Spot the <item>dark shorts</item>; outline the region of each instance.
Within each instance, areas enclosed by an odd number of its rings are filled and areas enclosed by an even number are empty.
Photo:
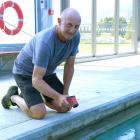
[[[30,76],[20,75],[14,74],[14,78],[15,78],[17,84],[21,91],[21,95],[24,99],[26,103],[29,108],[34,105],[41,104],[39,103],[44,103],[43,99],[39,92],[39,91],[36,90],[32,85],[32,77]],[[54,74],[47,76],[43,78],[46,83],[48,84],[55,90],[61,94],[63,94],[63,85],[56,75],[55,72]],[[52,99],[48,97],[43,95],[45,100],[50,103],[51,103],[53,99]]]

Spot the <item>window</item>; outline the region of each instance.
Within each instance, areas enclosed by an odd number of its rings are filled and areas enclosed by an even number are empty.
[[[5,49],[7,51],[13,49],[11,50],[16,50],[20,44],[23,44],[29,41],[31,37],[35,34],[35,1],[33,0],[25,1],[13,0],[15,1],[1,0],[0,3],[0,7],[1,23],[3,24],[0,24],[0,49],[4,50]],[[13,8],[11,4],[11,2],[14,6]]]

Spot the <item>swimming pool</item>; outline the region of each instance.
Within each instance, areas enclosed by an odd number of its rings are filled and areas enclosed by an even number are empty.
[[[140,140],[140,115],[138,115],[133,118],[126,121],[115,127],[100,135],[95,138],[91,139],[92,140]]]

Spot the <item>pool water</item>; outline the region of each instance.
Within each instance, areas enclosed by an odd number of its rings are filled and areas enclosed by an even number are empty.
[[[140,115],[138,115],[134,117],[133,118],[128,120],[113,128],[108,130],[108,131],[100,135],[95,138],[91,138],[90,140],[140,140]]]

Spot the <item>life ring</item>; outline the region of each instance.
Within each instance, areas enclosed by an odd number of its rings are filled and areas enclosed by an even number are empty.
[[[0,28],[8,35],[15,35],[19,33],[23,25],[23,15],[22,11],[19,6],[18,4],[13,1],[7,1],[3,3],[0,8]],[[18,23],[16,28],[12,30],[6,27],[3,19],[4,11],[6,8],[7,8],[10,7],[14,8],[15,12],[16,11],[18,18]]]

